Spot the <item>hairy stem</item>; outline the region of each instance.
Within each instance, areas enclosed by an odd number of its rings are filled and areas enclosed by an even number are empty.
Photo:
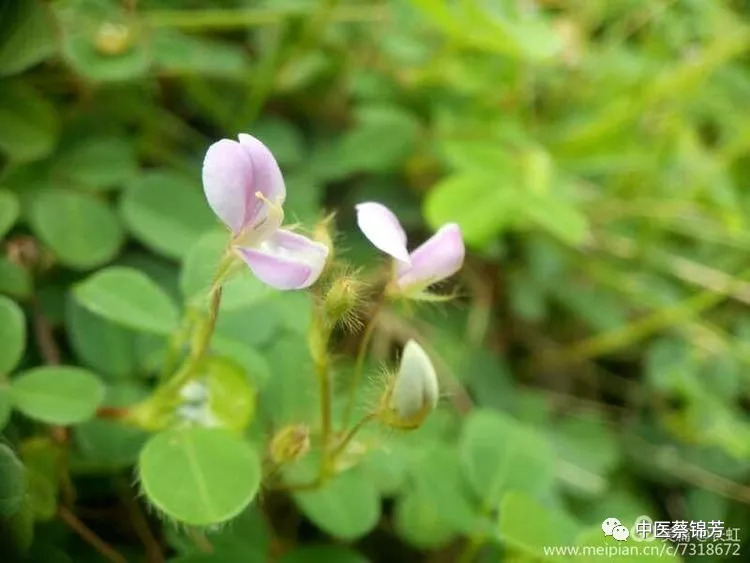
[[[350,385],[348,398],[343,418],[343,422],[344,426],[348,425],[353,412],[356,400],[356,394],[361,378],[364,365],[364,361],[377,323],[377,318],[383,303],[382,299],[375,307],[370,316],[370,320],[366,326],[361,340],[359,346],[356,358],[354,371]]]
[[[328,353],[327,349],[331,331],[326,322],[325,315],[321,307],[317,306],[315,310],[315,314],[312,322],[310,338],[310,351],[314,359],[316,375],[318,383],[320,397],[321,417],[321,454],[320,477],[323,478],[327,472],[330,437],[331,433],[331,388]]]

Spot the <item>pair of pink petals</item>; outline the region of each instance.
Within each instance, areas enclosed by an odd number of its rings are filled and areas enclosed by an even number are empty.
[[[465,254],[465,248],[459,225],[452,223],[444,225],[429,239],[409,254],[407,247],[407,237],[396,215],[384,205],[374,202],[367,202],[356,205],[358,226],[374,246],[396,259],[395,276],[395,284],[402,293],[412,293],[417,292],[456,273],[462,266]]]
[[[283,205],[286,195],[284,180],[276,160],[270,151],[261,141],[247,134],[239,134],[239,141],[223,139],[210,146],[203,162],[203,186],[209,205],[219,218],[230,228],[234,235],[233,249],[246,263],[257,277],[267,284],[281,290],[302,289],[311,285],[319,278],[330,250],[325,245],[281,227],[283,220]]]
[[[301,289],[312,285],[322,273],[329,251],[327,246],[281,227],[284,215],[282,208],[286,194],[284,180],[276,160],[270,151],[261,141],[247,134],[239,134],[238,141],[223,139],[208,147],[203,166],[203,186],[209,205],[216,214],[233,232],[233,249],[246,263],[257,277],[267,284],[281,290]],[[459,227],[454,224],[445,225],[434,235],[410,254],[407,249],[405,233],[396,216],[384,205],[372,201],[356,205],[359,228],[377,248],[396,258],[395,284],[404,293],[418,292],[434,283],[450,276],[459,270],[464,260],[464,245]]]

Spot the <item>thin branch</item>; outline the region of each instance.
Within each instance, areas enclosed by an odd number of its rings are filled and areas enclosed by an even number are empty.
[[[114,563],[127,563],[126,558],[98,536],[72,513],[72,512],[63,506],[58,506],[57,513],[58,517],[69,527],[80,536],[83,540],[89,544],[106,559]]]
[[[33,296],[31,300],[33,313],[33,325],[38,349],[46,364],[53,365],[59,365],[61,357],[59,348],[54,338],[52,327],[50,323],[44,314],[40,303],[37,296]]]

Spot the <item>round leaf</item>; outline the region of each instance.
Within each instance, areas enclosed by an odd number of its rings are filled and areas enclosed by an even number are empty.
[[[30,296],[32,283],[31,277],[28,271],[20,266],[0,256],[0,293],[4,293],[17,298],[24,298]]]
[[[6,374],[10,372],[15,368],[23,353],[25,345],[26,335],[26,328],[25,319],[22,311],[16,303],[5,297],[0,296],[0,374]]]
[[[64,265],[78,269],[89,269],[103,264],[111,260],[118,252],[123,241],[123,231],[116,215],[104,202],[83,194],[64,190],[45,190],[34,199],[31,210],[30,220],[34,231]]]
[[[21,507],[24,497],[26,488],[25,481],[24,468],[22,463],[11,449],[6,444],[0,444],[0,516],[8,516],[17,512]]]
[[[4,4],[3,16],[0,22],[0,75],[11,75],[22,71],[54,53],[56,47],[54,23],[49,8],[39,0],[16,0]]]
[[[136,345],[136,333],[120,325],[107,320],[91,312],[72,299],[68,299],[65,320],[71,345],[81,363],[90,367],[103,375],[108,375],[120,378],[124,378],[133,374],[137,370]]]
[[[0,190],[0,238],[1,240],[14,224],[18,218],[20,207],[17,197],[11,192],[7,190]]]
[[[135,21],[127,16],[115,2],[88,1],[84,0],[76,3],[60,11],[60,21],[63,31],[63,53],[68,63],[78,73],[95,81],[119,81],[134,78],[146,72],[150,63],[150,58],[146,47],[144,34]]]
[[[36,91],[24,83],[12,82],[4,82],[0,90],[0,151],[6,153],[13,159],[19,161],[29,161],[41,158],[49,154],[54,149],[59,133],[59,123],[55,108]]]
[[[550,444],[545,438],[532,428],[525,426],[508,416],[497,411],[475,410],[465,423],[460,443],[460,458],[464,472],[477,497],[484,500],[488,506],[496,505],[505,491],[514,489],[536,493],[548,492],[554,478],[556,460]]]
[[[173,173],[163,172],[153,172],[142,176],[127,190],[122,201],[122,213],[129,230],[144,244],[157,252],[176,258],[182,258],[203,233],[216,226],[216,221],[202,194],[197,188],[194,181]]]
[[[93,190],[104,190],[122,185],[131,180],[136,174],[138,165],[133,144],[126,139],[114,137],[87,138],[67,149],[57,157],[52,169],[53,176],[59,181],[70,182],[76,185]]]
[[[149,278],[138,270],[122,267],[109,267],[91,276],[75,288],[75,297],[87,309],[110,320],[134,329],[161,334],[169,334],[176,329],[178,321],[178,310],[167,295]]]
[[[190,525],[207,526],[228,520],[240,513],[250,502],[257,492],[260,482],[261,471],[259,458],[249,444],[226,430],[195,427],[188,429],[173,429],[155,435],[142,450],[139,461],[139,473],[142,486],[149,500],[168,516]]]
[[[82,422],[93,416],[103,397],[104,387],[96,376],[89,371],[75,367],[55,366],[47,366],[30,370],[14,378],[11,383],[11,395],[15,407],[29,417],[46,423],[66,425]]]
[[[380,500],[377,490],[371,480],[363,473],[355,469],[336,476],[320,489],[295,494],[294,499],[304,514],[320,528],[331,535],[344,540],[353,540],[366,534],[376,525],[380,515]]]

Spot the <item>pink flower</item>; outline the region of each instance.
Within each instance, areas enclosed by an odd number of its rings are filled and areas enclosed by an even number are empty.
[[[300,289],[313,285],[322,272],[329,250],[326,246],[299,234],[280,228],[284,217],[282,206],[286,195],[286,189],[280,169],[272,153],[261,141],[247,134],[239,134],[239,141],[222,139],[210,146],[204,159],[202,176],[205,195],[212,210],[230,228],[234,235],[232,246],[237,255],[243,259],[257,277],[267,284],[281,290]]]
[[[396,259],[395,284],[402,293],[413,293],[421,291],[430,285],[449,277],[458,271],[462,266],[465,254],[465,250],[461,232],[457,224],[452,223],[444,225],[429,239],[409,254],[406,246],[407,237],[396,215],[382,204],[374,202],[365,202],[356,205],[358,226],[373,245]]]

